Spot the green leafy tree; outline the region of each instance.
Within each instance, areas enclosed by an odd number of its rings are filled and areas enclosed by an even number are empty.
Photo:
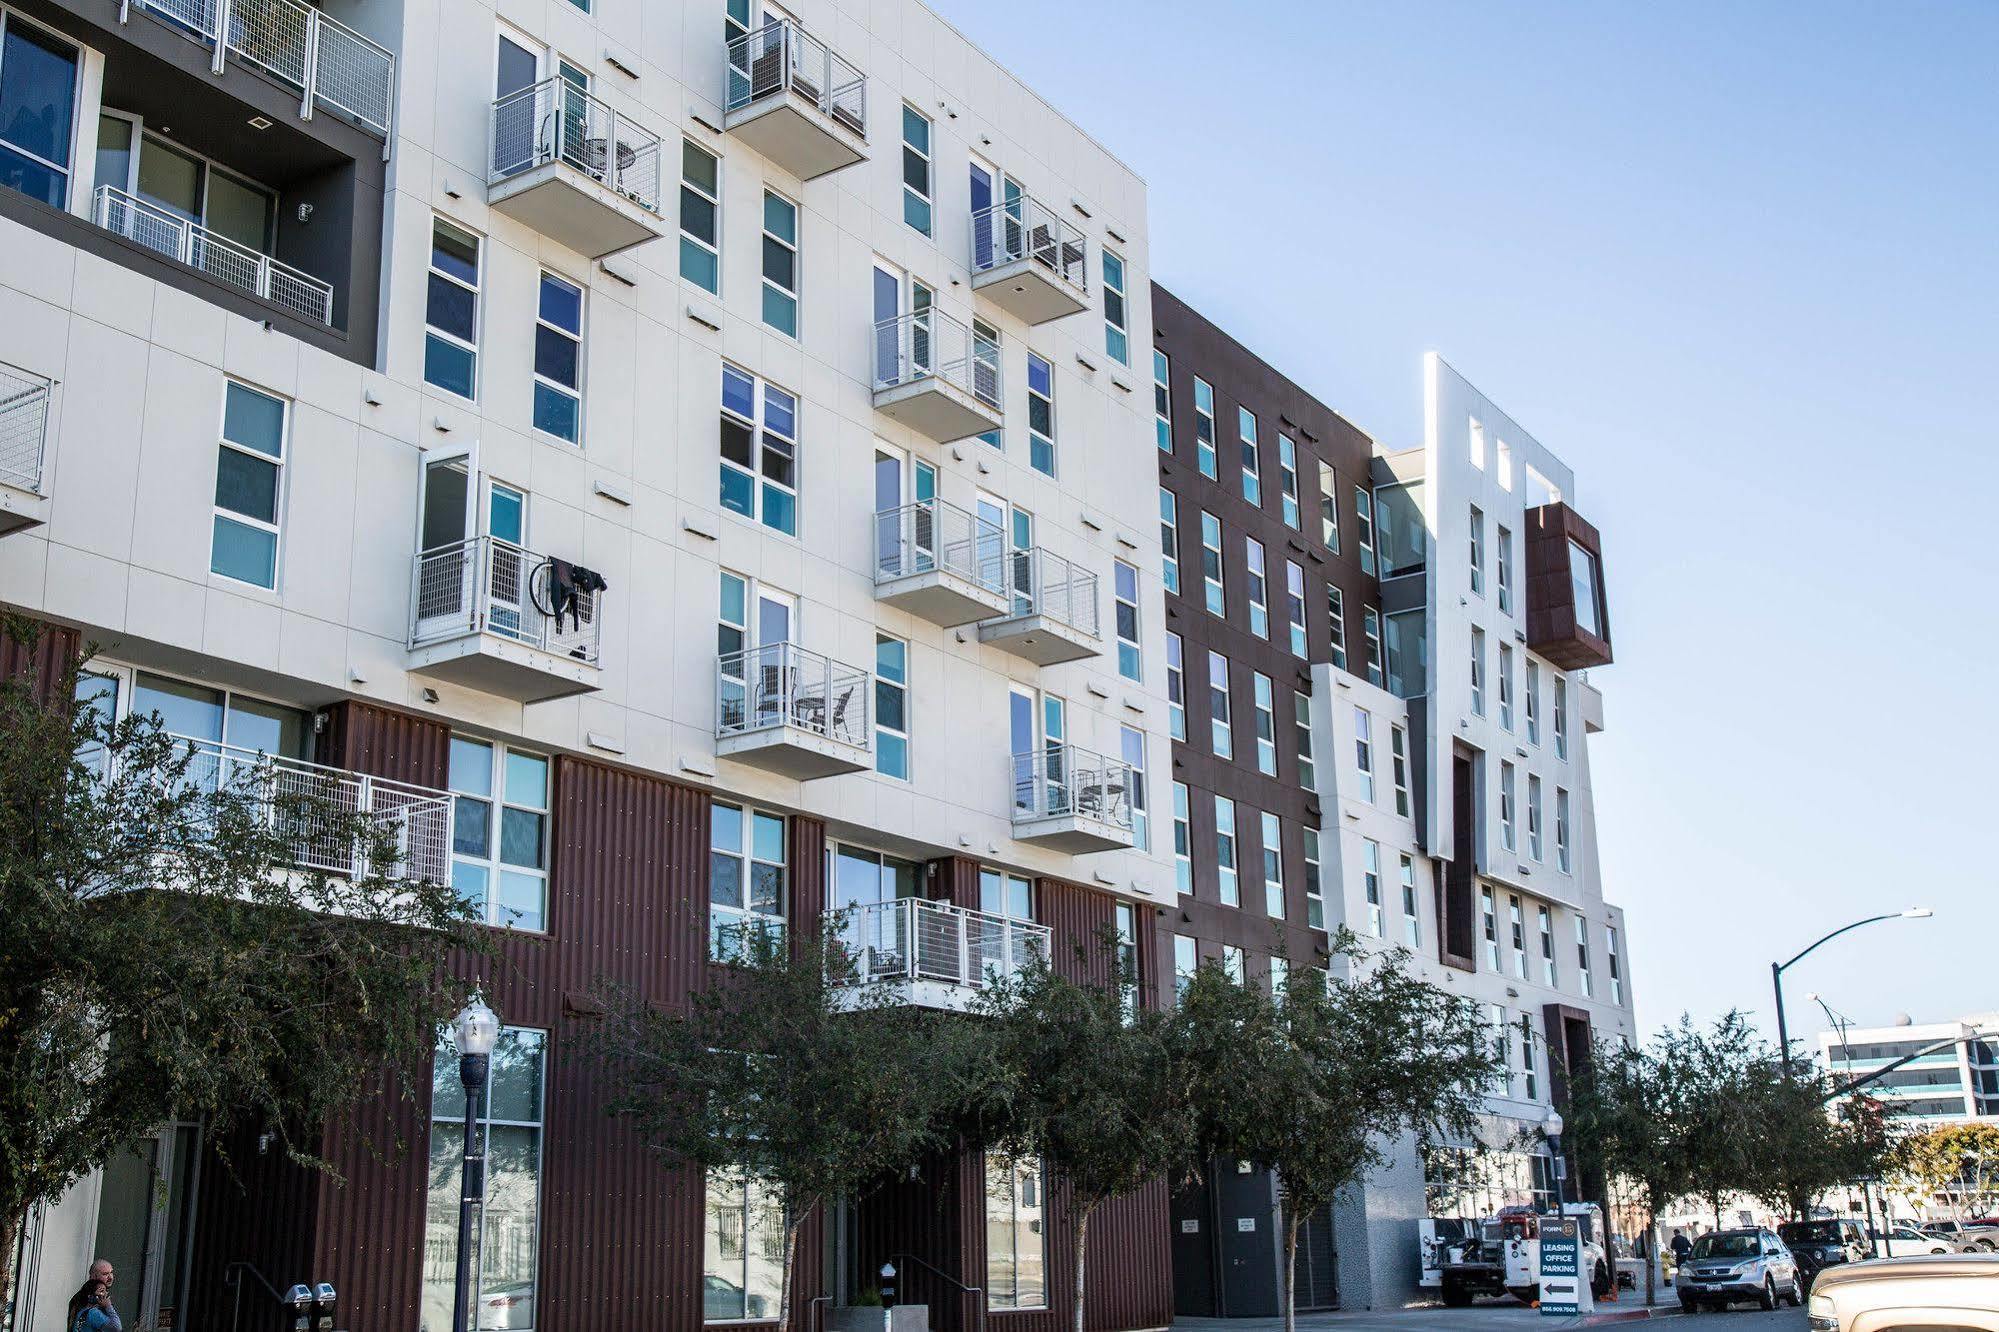
[[[1757,1114],[1753,1177],[1746,1190],[1770,1207],[1793,1219],[1808,1220],[1814,1200],[1835,1187],[1880,1175],[1891,1142],[1880,1104],[1862,1095],[1832,1107],[1836,1088],[1823,1072],[1801,1068],[1794,1062],[1788,1076],[1780,1076],[1761,1089]]]
[[[1259,984],[1238,984],[1220,967],[1205,963],[1190,980],[1170,1027],[1184,1101],[1196,1107],[1195,1160],[1248,1159],[1269,1167],[1277,1178],[1282,1206],[1286,1332],[1295,1328],[1295,1265],[1298,1231],[1309,1216],[1387,1161],[1387,1144],[1410,1137],[1459,1140],[1473,1137],[1486,1090],[1503,1065],[1474,1005],[1416,976],[1404,949],[1370,955],[1343,929],[1331,945],[1341,975],[1301,969],[1276,995]]]
[[[1050,1172],[1068,1184],[1074,1252],[1073,1332],[1084,1332],[1087,1227],[1098,1206],[1179,1169],[1188,1158],[1193,1126],[1171,1056],[1168,1017],[1152,1009],[1128,1010],[1124,995],[1131,978],[1119,960],[1115,938],[1107,930],[1094,943],[1110,982],[1069,980],[1038,960],[988,990],[976,1010],[992,1040],[987,1090],[976,1106],[986,1149],[1041,1158]]]
[[[1628,1047],[1619,1042],[1599,1041],[1593,1052],[1588,1076],[1575,1079],[1569,1085],[1563,1137],[1586,1167],[1601,1171],[1638,1203],[1646,1217],[1647,1236],[1657,1236],[1657,1214],[1688,1191],[1691,1167],[1688,1140],[1690,1114],[1680,1061],[1669,1057],[1663,1041],[1649,1050]],[[1656,1304],[1656,1264],[1648,1261],[1646,1268],[1646,1303]]]
[[[842,1198],[858,1198],[955,1141],[955,1117],[971,1097],[980,1030],[960,1016],[917,1009],[895,983],[846,984],[847,960],[832,919],[821,936],[786,939],[777,931],[748,927],[731,937],[731,965],[710,967],[711,981],[680,1009],[657,1008],[649,997],[608,985],[599,987],[606,1015],[591,1041],[611,1076],[610,1113],[630,1120],[646,1142],[668,1160],[708,1171],[734,1172],[774,1192],[783,1217],[779,1327],[791,1326],[798,1233],[815,1208]]]
[[[1898,1138],[1886,1153],[1885,1174],[1900,1192],[1919,1198],[1927,1208],[1942,1200],[1960,1219],[1983,1215],[1999,1205],[1999,1126],[1979,1122],[1940,1126]]]
[[[1761,1167],[1758,1156],[1762,1128],[1760,1117],[1774,1083],[1781,1075],[1780,1061],[1739,1011],[1730,1011],[1708,1028],[1697,1027],[1687,1015],[1657,1038],[1654,1050],[1674,1091],[1676,1131],[1682,1155],[1686,1193],[1702,1200],[1720,1224],[1722,1210],[1730,1194],[1755,1191]]]
[[[165,733],[153,716],[113,720],[91,700],[92,679],[74,665],[60,679],[0,681],[0,1291],[7,1288],[19,1227],[32,1206],[53,1201],[123,1146],[169,1118],[200,1118],[212,1143],[245,1128],[266,1134],[300,1166],[331,1169],[317,1154],[324,1122],[387,1082],[407,1095],[424,1086],[438,1023],[457,1002],[442,979],[452,949],[482,947],[450,885],[409,879],[402,871],[399,824],[358,812],[335,795],[277,782],[268,762],[228,762]],[[347,870],[338,874],[300,867],[300,856]],[[22,639],[33,631],[13,623],[0,630]]]

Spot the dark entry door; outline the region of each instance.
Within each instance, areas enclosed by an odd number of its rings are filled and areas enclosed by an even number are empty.
[[[1215,1238],[1210,1232],[1213,1210],[1209,1189],[1204,1181],[1181,1190],[1173,1196],[1170,1215],[1175,1315],[1183,1317],[1215,1317],[1220,1312],[1216,1304],[1214,1261]]]
[[[1299,1232],[1296,1260],[1296,1301],[1299,1312],[1332,1310],[1338,1307],[1334,1236],[1331,1210],[1329,1206],[1320,1208],[1307,1217]]]

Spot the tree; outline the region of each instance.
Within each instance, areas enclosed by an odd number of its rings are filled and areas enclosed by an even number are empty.
[[[1655,1042],[1655,1056],[1663,1063],[1666,1082],[1673,1090],[1676,1132],[1683,1161],[1685,1189],[1708,1205],[1719,1227],[1722,1208],[1730,1194],[1754,1190],[1759,1168],[1760,1115],[1770,1088],[1781,1075],[1780,1061],[1739,1012],[1731,1010],[1707,1029],[1698,1028],[1683,1014],[1677,1026],[1664,1030]]]
[[[73,664],[59,678],[0,681],[0,1289],[6,1289],[20,1225],[33,1205],[53,1201],[124,1145],[168,1118],[200,1118],[212,1143],[243,1127],[266,1133],[298,1165],[330,1170],[317,1148],[325,1121],[387,1078],[406,1095],[424,1088],[438,1025],[458,999],[440,979],[453,949],[481,947],[452,886],[408,878],[401,867],[401,820],[380,820],[330,793],[279,782],[269,761],[235,760],[167,734],[154,716],[113,720],[94,699],[92,679]],[[33,632],[15,623],[1,630],[21,640]],[[303,857],[346,873],[301,867]]]
[[[1885,1174],[1897,1182],[1899,1190],[1916,1196],[1928,1207],[1940,1199],[1962,1219],[1983,1215],[1999,1204],[1999,1126],[1981,1122],[1944,1125],[1901,1137],[1886,1153]]]
[[[1678,1063],[1656,1046],[1652,1052],[1628,1047],[1619,1042],[1599,1041],[1593,1052],[1587,1077],[1574,1079],[1569,1086],[1564,1135],[1581,1159],[1632,1192],[1645,1213],[1648,1236],[1657,1236],[1657,1214],[1688,1190],[1690,1166],[1686,1137],[1689,1117]],[[1646,1271],[1646,1303],[1656,1304],[1656,1268],[1649,1250]]]
[[[1827,1104],[1837,1095],[1830,1079],[1822,1072],[1801,1070],[1795,1063],[1790,1071],[1762,1088],[1755,1116],[1756,1138],[1752,1177],[1746,1189],[1774,1210],[1798,1220],[1809,1219],[1813,1201],[1832,1188],[1880,1174],[1890,1141],[1880,1103],[1858,1095],[1833,1108]]]
[[[608,985],[599,986],[606,1015],[591,1043],[611,1074],[610,1113],[630,1120],[647,1143],[670,1161],[737,1175],[749,1186],[771,1190],[783,1217],[779,1328],[790,1327],[798,1233],[815,1208],[843,1198],[857,1198],[954,1141],[954,1118],[970,1097],[977,1028],[960,1016],[917,1009],[896,983],[851,984],[835,918],[820,936],[786,940],[780,931],[751,927],[731,936],[730,963],[710,967],[710,981],[679,1009],[656,1008],[649,997]]]
[[[1073,1332],[1084,1332],[1087,1230],[1092,1213],[1105,1201],[1130,1192],[1180,1167],[1188,1157],[1193,1125],[1171,1061],[1166,1016],[1149,1009],[1128,1010],[1123,993],[1132,979],[1118,958],[1115,936],[1107,930],[1094,943],[1113,978],[1109,982],[1069,980],[1038,959],[989,989],[976,1010],[991,1034],[991,1076],[978,1108],[983,1146],[1018,1156],[1037,1156],[1068,1185],[1074,1252]]]
[[[1205,963],[1191,980],[1174,1017],[1172,1038],[1185,1100],[1197,1107],[1194,1151],[1198,1162],[1220,1157],[1258,1161],[1272,1170],[1279,1184],[1284,1240],[1286,1332],[1295,1329],[1295,1264],[1298,1233],[1306,1218],[1387,1160],[1385,1144],[1412,1133],[1429,1138],[1473,1138],[1487,1088],[1503,1064],[1474,1004],[1423,980],[1411,971],[1406,950],[1369,955],[1344,928],[1331,943],[1344,975],[1301,971],[1277,993],[1235,982],[1221,967]]]

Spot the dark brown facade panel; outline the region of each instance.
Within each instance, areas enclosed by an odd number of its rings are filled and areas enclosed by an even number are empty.
[[[438,720],[367,702],[343,701],[324,710],[325,724],[318,741],[321,762],[374,776],[443,790],[449,787],[449,727]]]
[[[1475,971],[1477,914],[1474,874],[1476,835],[1476,805],[1473,763],[1467,754],[1452,754],[1453,857],[1443,864],[1436,891],[1439,932],[1439,958],[1444,964],[1466,971]]]
[[[1577,670],[1611,663],[1612,654],[1600,535],[1595,528],[1560,501],[1527,511],[1524,592],[1528,646],[1561,669]],[[1588,553],[1595,563],[1596,621],[1602,633],[1592,632],[1581,623],[1576,603],[1571,543]]]
[[[53,697],[70,665],[78,659],[82,650],[79,632],[73,628],[30,618],[22,640],[0,627],[0,680],[33,680],[36,699],[45,704]]]

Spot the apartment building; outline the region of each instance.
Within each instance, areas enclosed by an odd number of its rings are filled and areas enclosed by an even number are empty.
[[[1157,946],[1178,979],[1209,958],[1258,981],[1327,962],[1327,930],[1346,925],[1371,949],[1405,948],[1432,979],[1474,999],[1487,1014],[1508,1073],[1491,1091],[1479,1155],[1467,1144],[1395,1144],[1392,1163],[1351,1204],[1308,1219],[1300,1247],[1300,1308],[1392,1306],[1416,1294],[1416,1219],[1554,1199],[1556,1170],[1546,1151],[1522,1150],[1594,1039],[1633,1035],[1623,914],[1602,899],[1586,738],[1602,727],[1602,699],[1583,672],[1611,659],[1598,534],[1562,498],[1575,490],[1569,470],[1433,354],[1426,362],[1425,445],[1390,453],[1155,283],[1155,383],[1178,906]],[[1281,1298],[1274,1180],[1250,1163],[1219,1163],[1206,1182],[1174,1198],[1175,1310],[1184,1315],[1268,1316]]]
[[[1999,1013],[1970,1015],[1950,1022],[1915,1024],[1905,1014],[1886,1027],[1861,1028],[1847,1026],[1818,1033],[1820,1065],[1840,1084],[1874,1075],[1865,1090],[1895,1124],[1914,1129],[1969,1122],[1999,1123]]]
[[[1175,903],[1170,833],[1153,825],[1170,752],[1161,569],[1144,551],[1156,504],[1128,478],[1154,456],[1140,354],[1151,319],[1144,183],[915,0],[672,0],[440,5],[429,0],[4,0],[0,42],[0,605],[47,621],[65,650],[99,644],[88,688],[99,708],[158,714],[222,768],[260,753],[360,799],[402,801],[419,864],[458,883],[500,937],[501,962],[479,978],[505,1026],[476,1298],[483,1327],[755,1322],[775,1317],[774,1209],[757,1188],[667,1168],[610,1121],[576,1050],[597,976],[679,1003],[748,923],[806,932],[842,908],[870,974],[910,977],[912,1002],[961,1007],[987,967],[1119,929],[1159,974],[1147,914]],[[131,1323],[204,1327],[297,1281],[335,1285],[343,1327],[443,1328],[456,1255],[452,1061],[441,1057],[433,1103],[365,1108],[385,1155],[342,1126],[322,1143],[340,1184],[170,1123],[30,1221],[14,1325],[51,1331],[89,1256],[111,1257]],[[934,1328],[1053,1328],[1073,1294],[1062,1186],[1036,1163],[961,1153],[810,1227],[797,1324],[858,1296],[893,1252],[921,1259],[903,1294],[930,1301]],[[1092,1324],[1121,1329],[1166,1323],[1164,1187],[1115,1204],[1093,1224]]]

